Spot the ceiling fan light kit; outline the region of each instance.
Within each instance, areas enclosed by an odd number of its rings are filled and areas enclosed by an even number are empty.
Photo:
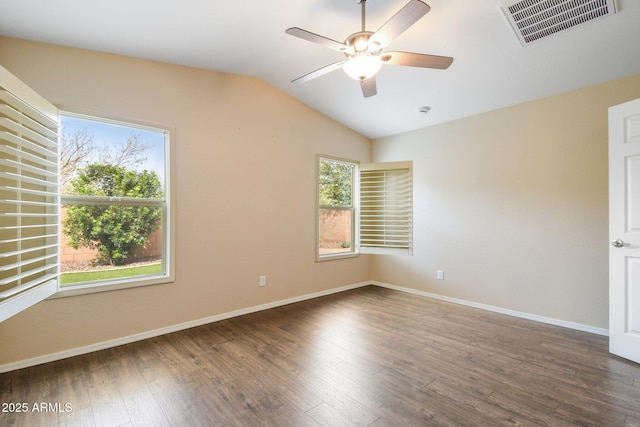
[[[379,56],[364,53],[366,54],[356,54],[343,65],[343,69],[348,76],[356,80],[364,80],[374,76],[379,71],[382,66],[382,63]]]
[[[375,76],[383,64],[408,66],[426,68],[447,69],[451,64],[454,58],[448,57],[406,52],[390,52],[382,53],[382,49],[386,46],[396,37],[404,32],[427,13],[431,10],[427,4],[419,0],[411,0],[376,32],[366,31],[365,24],[365,8],[366,0],[355,0],[362,8],[362,30],[348,36],[344,43],[295,27],[289,28],[285,32],[296,37],[333,49],[344,54],[347,59],[326,66],[293,80],[293,84],[305,82],[337,69],[342,68],[349,77],[360,81],[363,97],[369,97],[377,94]]]

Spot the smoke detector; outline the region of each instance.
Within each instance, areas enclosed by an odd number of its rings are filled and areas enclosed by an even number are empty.
[[[541,39],[600,18],[616,13],[615,0],[518,0],[509,2],[501,7],[504,13],[520,42],[524,46]]]

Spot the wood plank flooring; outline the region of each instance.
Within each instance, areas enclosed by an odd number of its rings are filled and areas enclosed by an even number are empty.
[[[442,302],[370,285],[363,288],[293,304],[94,353],[0,375],[0,426],[337,426],[575,426],[640,426],[640,366],[608,354],[608,338]],[[27,403],[27,412],[7,412],[9,404]],[[33,404],[48,403],[44,410],[34,411]]]

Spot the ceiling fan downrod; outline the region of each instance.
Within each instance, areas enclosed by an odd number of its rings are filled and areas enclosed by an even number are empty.
[[[350,35],[345,41],[345,45],[353,47],[354,51],[344,54],[348,57],[351,58],[365,52],[374,53],[378,53],[380,49],[376,49],[372,46],[369,45],[369,40],[373,33],[374,32],[366,31],[366,14],[365,5],[367,0],[355,0],[355,2],[361,5],[361,31]]]

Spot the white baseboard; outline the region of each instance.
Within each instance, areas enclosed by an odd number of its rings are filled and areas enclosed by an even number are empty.
[[[7,364],[0,365],[0,373],[7,372],[89,353],[167,334],[215,322],[286,305],[366,286],[372,284],[368,281],[295,297],[260,305],[237,310],[166,327],[131,335],[124,337],[46,355]]]
[[[166,327],[72,349],[7,364],[0,365],[0,373],[16,370],[93,352],[163,335],[223,320],[303,301],[349,290],[369,285],[373,285],[435,299],[472,307],[535,321],[601,335],[608,336],[608,330],[572,322],[565,321],[473,302],[403,287],[376,281],[368,281],[304,295],[237,310]]]
[[[372,281],[371,284],[382,287],[435,299],[476,308],[489,311],[544,323],[605,336],[609,335],[608,329],[600,328],[573,322],[566,321],[513,310],[495,306],[488,305],[466,300],[459,299],[408,288],[398,286],[381,282]]]

